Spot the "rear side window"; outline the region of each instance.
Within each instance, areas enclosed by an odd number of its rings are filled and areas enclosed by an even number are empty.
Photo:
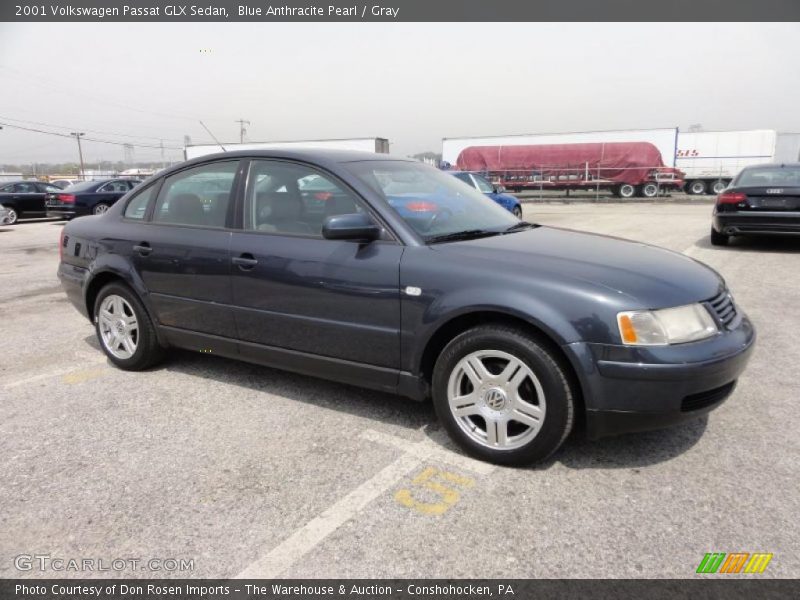
[[[470,187],[474,187],[473,183],[468,173],[459,173],[454,175],[454,176],[470,186]]]
[[[125,209],[124,216],[125,218],[137,220],[143,220],[145,216],[148,207],[156,189],[157,185],[152,185],[135,196],[129,201]]]
[[[233,184],[239,161],[224,161],[191,168],[166,178],[162,186],[157,199],[153,217],[154,222],[205,227],[225,228],[228,210],[231,199]]]
[[[114,192],[126,192],[130,189],[126,181],[114,181],[106,184],[101,187],[98,191],[103,193]]]

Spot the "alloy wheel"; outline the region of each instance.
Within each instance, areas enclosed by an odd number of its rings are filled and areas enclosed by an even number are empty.
[[[471,353],[460,360],[450,374],[447,391],[447,397],[450,410],[461,430],[474,441],[481,445],[497,450],[511,450],[525,445],[537,436],[544,422],[546,410],[545,395],[540,381],[526,363],[512,354],[494,350],[483,350]]]
[[[103,299],[98,312],[99,329],[102,341],[106,349],[115,357],[123,360],[131,358],[136,351],[139,340],[139,327],[135,312],[129,303],[119,295],[112,294]]]

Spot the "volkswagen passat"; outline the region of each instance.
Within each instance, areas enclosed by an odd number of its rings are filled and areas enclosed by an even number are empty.
[[[156,364],[170,346],[202,351],[425,400],[431,397],[443,426],[464,449],[480,458],[508,465],[543,460],[559,447],[579,419],[592,437],[665,426],[699,416],[725,401],[745,368],[756,334],[717,272],[688,257],[648,245],[526,223],[446,173],[416,162],[373,154],[267,150],[210,155],[171,168],[133,190],[103,214],[67,223],[61,238],[59,275],[70,301],[93,322],[103,351],[120,369],[141,370]]]

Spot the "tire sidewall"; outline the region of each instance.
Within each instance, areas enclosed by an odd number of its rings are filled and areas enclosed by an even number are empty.
[[[153,341],[147,337],[152,335],[152,326],[148,313],[136,294],[128,286],[118,283],[110,283],[101,289],[96,298],[93,310],[93,320],[98,341],[104,353],[114,364],[123,369],[130,370],[135,370],[148,361],[147,355]],[[125,299],[134,311],[138,324],[138,337],[136,350],[130,358],[122,359],[115,356],[110,352],[103,341],[100,329],[100,324],[98,315],[101,304],[109,295],[117,295]]]
[[[20,217],[20,213],[16,208],[12,207],[6,207],[9,213],[6,217],[4,225],[14,225],[18,223]]]
[[[572,391],[563,370],[543,345],[534,339],[512,329],[486,327],[470,330],[454,338],[441,353],[434,369],[432,391],[434,407],[441,423],[456,442],[469,453],[482,459],[501,464],[519,466],[543,460],[557,450],[572,428],[574,407]],[[524,361],[537,377],[544,391],[546,407],[544,423],[536,437],[524,446],[510,450],[495,450],[482,445],[470,438],[459,426],[449,407],[447,391],[450,376],[457,363],[465,356],[478,350],[497,350],[509,353]]]

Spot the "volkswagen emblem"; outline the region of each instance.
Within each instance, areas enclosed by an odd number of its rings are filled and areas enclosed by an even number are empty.
[[[484,397],[485,402],[488,407],[493,410],[501,410],[504,408],[506,401],[506,396],[504,392],[497,388],[492,388],[487,391]]]

